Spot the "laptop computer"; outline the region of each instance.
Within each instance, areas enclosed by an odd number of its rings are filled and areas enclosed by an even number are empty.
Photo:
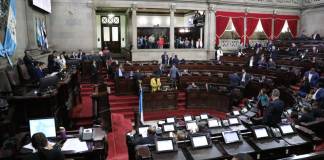
[[[143,137],[147,137],[147,131],[150,126],[146,125],[145,126],[141,126],[137,129],[137,133]]]
[[[228,119],[229,123],[229,125],[240,125],[240,122],[238,118],[234,117]]]
[[[51,118],[35,119],[29,120],[29,124],[30,134],[31,138],[35,133],[41,132],[44,133],[47,138],[55,138],[56,136],[56,129],[55,120],[52,116]]]
[[[193,148],[193,149],[197,149],[202,148],[211,147],[212,145],[211,140],[210,142],[210,137],[206,134],[192,134],[194,135],[190,135],[190,138],[191,144]]]
[[[177,147],[176,143],[175,143],[173,138],[158,138],[155,140],[156,152],[159,153],[172,152],[177,151],[178,148]]]
[[[200,117],[201,120],[207,120],[208,118],[208,114],[204,113],[205,114],[201,114]]]
[[[166,123],[162,125],[162,128],[163,132],[172,132],[176,131],[175,126],[173,123]]]
[[[198,131],[198,126],[196,122],[194,121],[190,121],[186,122],[186,130],[191,131]]]
[[[39,89],[41,92],[45,91],[49,88],[56,86],[57,83],[59,79],[57,75],[57,74],[49,76],[48,76],[40,79],[40,82]]]
[[[184,116],[184,121],[187,122],[188,121],[192,121],[193,120],[192,117],[193,116],[187,115]]]
[[[224,131],[226,132],[222,132],[222,134],[225,144],[228,144],[241,142],[241,139],[237,131]]]
[[[175,121],[175,117],[169,117],[167,118],[166,119],[166,123],[175,123],[176,119]]]
[[[280,124],[279,126],[280,132],[281,130],[282,135],[288,135],[295,134],[295,132],[293,128],[290,124]]]
[[[207,122],[208,127],[211,128],[221,127],[222,125],[221,126],[221,121],[220,121],[216,119],[208,119]]]
[[[269,138],[270,136],[268,131],[266,127],[264,126],[255,126],[257,127],[252,127],[253,133],[256,139],[262,139]]]

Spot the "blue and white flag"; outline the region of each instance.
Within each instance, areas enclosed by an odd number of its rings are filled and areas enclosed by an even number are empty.
[[[37,45],[40,47],[44,46],[43,45],[42,34],[41,31],[42,33],[41,28],[41,23],[40,19],[37,19],[36,17],[36,35]]]
[[[141,86],[140,88],[139,103],[139,114],[141,123],[144,124],[143,108],[143,92]]]
[[[46,29],[45,22],[43,19],[42,24],[42,31],[43,35],[42,33],[43,39],[43,49],[46,49],[47,51],[48,47],[48,42]]]
[[[16,5],[15,0],[10,0],[9,3],[10,7],[9,8],[7,24],[5,32],[4,44],[0,44],[0,56],[5,57],[7,57],[9,63],[11,64],[11,60],[10,60],[9,56],[11,56],[15,53],[16,47]]]

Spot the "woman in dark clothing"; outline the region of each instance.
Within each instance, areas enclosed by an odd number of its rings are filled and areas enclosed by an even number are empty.
[[[64,156],[59,147],[54,145],[55,146],[50,145],[47,140],[44,134],[40,132],[39,133],[35,133],[32,137],[31,140],[32,146],[38,151],[33,155],[33,159],[40,160],[64,160]]]

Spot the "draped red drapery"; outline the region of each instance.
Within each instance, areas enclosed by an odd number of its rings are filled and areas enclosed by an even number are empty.
[[[256,28],[259,21],[259,19],[255,18],[247,18],[247,23],[246,38],[246,43],[249,43],[249,39],[253,34],[254,33]]]
[[[232,20],[234,26],[237,34],[239,35],[241,42],[242,44],[244,41],[244,18],[242,17],[233,17]]]
[[[272,19],[260,19],[263,30],[268,39],[271,39],[272,37]]]
[[[219,40],[220,38],[224,33],[229,21],[229,17],[220,16],[216,16],[216,45],[219,45]]]
[[[298,21],[296,20],[287,20],[290,31],[291,34],[293,38],[297,37],[297,27]]]
[[[282,19],[275,19],[274,24],[274,39],[280,38],[279,37],[281,32],[286,20]]]

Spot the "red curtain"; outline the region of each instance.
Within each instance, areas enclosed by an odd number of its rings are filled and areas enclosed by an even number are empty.
[[[241,44],[242,43],[244,42],[244,18],[242,17],[232,17],[232,21],[236,31],[239,36],[241,40]]]
[[[219,44],[219,40],[220,38],[224,33],[229,21],[229,17],[217,16],[216,17],[216,43],[217,47]]]
[[[280,38],[279,37],[280,35],[283,27],[285,23],[285,20],[283,19],[275,19],[274,24],[274,39]]]
[[[260,19],[263,30],[268,39],[271,39],[272,29],[272,19]]]
[[[259,19],[253,18],[247,18],[247,23],[246,38],[246,44],[250,43],[249,42],[249,39],[253,34],[256,28],[259,21]]]
[[[297,22],[298,24],[297,20],[286,20],[288,21],[288,25],[290,30],[290,32],[292,36],[293,37],[295,37],[293,38],[297,37]]]

